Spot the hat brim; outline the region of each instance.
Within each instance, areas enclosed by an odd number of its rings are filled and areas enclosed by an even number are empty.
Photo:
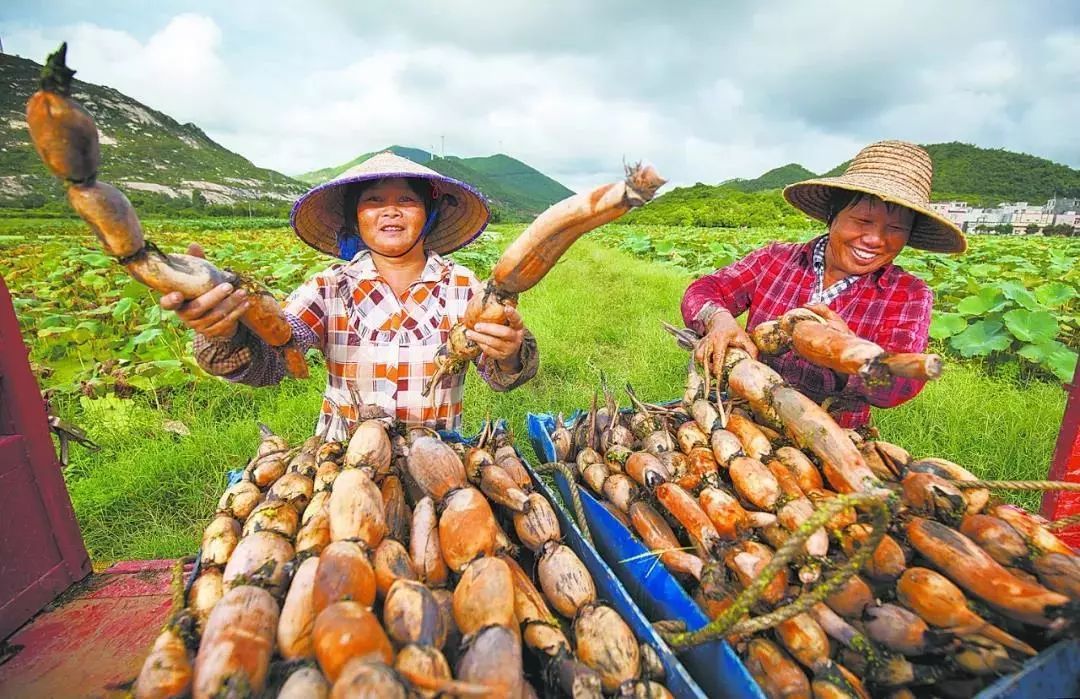
[[[938,253],[964,253],[967,248],[967,241],[959,227],[936,212],[906,198],[890,194],[891,184],[889,180],[865,174],[851,174],[838,177],[812,179],[787,186],[783,191],[783,196],[790,204],[816,220],[827,222],[832,189],[837,189],[874,195],[886,202],[903,206],[919,214],[907,244],[915,248]]]
[[[355,183],[390,178],[422,179],[439,184],[440,194],[436,201],[439,214],[437,221],[424,240],[424,249],[441,255],[460,249],[475,239],[485,230],[490,218],[490,209],[484,196],[469,184],[432,172],[401,171],[365,173],[342,177],[314,187],[296,201],[290,215],[290,224],[301,239],[314,248],[334,257],[338,257],[338,235],[344,224],[343,212],[344,198],[347,186]]]

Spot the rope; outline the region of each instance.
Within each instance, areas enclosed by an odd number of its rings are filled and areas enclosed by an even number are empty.
[[[1077,513],[1054,521],[1045,526],[1049,531],[1058,531],[1060,530],[1076,524],[1080,524],[1080,513]]]
[[[566,480],[570,492],[572,509],[575,522],[590,546],[596,547],[588,524],[586,520],[580,496],[580,490],[577,481],[577,475],[572,466],[564,462],[552,462],[538,467],[538,473],[549,473],[556,471],[562,473]]]
[[[996,489],[1030,491],[1065,491],[1080,492],[1080,483],[1057,481],[1017,481],[995,480],[978,480],[974,481],[964,480],[954,480],[950,483],[960,489]]]
[[[677,652],[692,646],[734,635],[747,635],[770,628],[808,610],[837,590],[860,570],[874,552],[885,535],[895,495],[883,499],[880,495],[868,493],[851,493],[837,496],[822,504],[793,534],[776,553],[750,586],[743,590],[730,607],[708,624],[694,632],[664,634],[665,640]],[[869,507],[873,518],[871,538],[844,565],[836,569],[822,582],[790,604],[755,618],[739,621],[760,599],[766,587],[771,584],[776,575],[801,553],[806,540],[840,511],[849,507]]]

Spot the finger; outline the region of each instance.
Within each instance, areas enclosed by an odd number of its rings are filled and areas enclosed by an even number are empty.
[[[484,340],[479,340],[475,342],[481,349],[484,354],[496,359],[504,359],[510,356],[508,348],[501,344],[494,343]]]
[[[237,290],[221,302],[209,310],[200,318],[196,322],[205,328],[215,324],[224,318],[229,314],[238,306],[247,301],[247,296],[245,290]]]
[[[187,254],[192,256],[205,259],[205,252],[201,245],[197,243],[190,243],[188,247]]]
[[[504,313],[509,327],[515,330],[520,330],[524,328],[523,319],[516,307],[515,307],[508,304],[504,306]]]
[[[225,283],[217,286],[198,297],[188,302],[184,307],[177,311],[182,320],[189,321],[196,321],[200,319],[208,312],[234,292],[231,284]]]
[[[759,356],[759,351],[755,343],[748,337],[740,337],[732,341],[732,345],[737,346],[747,352],[751,357],[753,359],[757,360]]]
[[[169,292],[162,296],[159,301],[160,307],[164,310],[174,311],[181,307],[184,302],[183,295],[179,292]]]
[[[728,349],[729,342],[726,337],[722,339],[717,339],[714,343],[711,369],[713,376],[722,377],[724,362]]]
[[[490,335],[473,330],[467,332],[467,337],[477,343],[478,345],[496,348],[501,351],[505,351],[512,347],[516,344],[513,337],[508,338],[506,337]]]
[[[220,320],[206,328],[204,334],[216,337],[221,336],[230,336],[235,333],[236,326],[240,319],[250,306],[250,302],[246,299],[243,299]]]
[[[502,325],[490,323],[477,323],[472,331],[491,337],[509,340],[521,333],[521,330]]]
[[[702,366],[705,362],[708,354],[708,349],[711,345],[711,341],[706,337],[697,342],[694,348],[694,358],[696,362]]]

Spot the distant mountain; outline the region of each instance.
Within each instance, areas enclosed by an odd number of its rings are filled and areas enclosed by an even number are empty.
[[[123,189],[138,206],[160,202],[174,206],[240,205],[260,202],[280,208],[307,189],[304,184],[272,170],[256,167],[250,161],[215,142],[193,123],[183,124],[111,88],[75,80],[71,93],[93,116],[100,132],[101,152],[100,178]],[[15,56],[0,53],[0,130],[0,206],[33,208],[47,204],[53,206],[64,197],[62,188],[40,161],[30,141],[25,118],[26,101],[37,90],[40,64]]]
[[[386,149],[430,168],[440,173],[468,183],[476,187],[490,200],[497,220],[529,220],[554,203],[572,195],[573,191],[526,164],[502,153],[485,157],[462,158],[454,156],[438,157],[420,149],[392,146]],[[324,182],[335,177],[373,156],[375,152],[363,154],[344,164],[298,175],[297,179],[313,184]]]
[[[999,149],[988,149],[957,142],[924,145],[934,162],[933,200],[965,199],[972,204],[994,205],[1001,202],[1027,201],[1041,204],[1056,194],[1068,197],[1080,197],[1080,171],[1036,156]],[[842,173],[849,163],[845,161],[824,175],[833,176]]]
[[[310,185],[320,184],[336,177],[347,170],[366,161],[380,151],[376,151],[363,154],[341,165],[316,170],[297,175],[294,178]],[[394,145],[384,149],[411,160],[420,164],[427,164],[435,157],[426,151]]]
[[[934,176],[931,196],[934,201],[963,200],[972,205],[992,206],[1002,202],[1026,201],[1041,204],[1053,196],[1080,197],[1080,171],[1034,156],[997,149],[986,149],[962,143],[945,143],[925,145],[934,163]],[[669,191],[650,204],[623,217],[619,222],[733,227],[767,225],[798,227],[811,224],[809,220],[784,201],[779,191],[788,184],[816,177],[813,172],[798,164],[792,163],[769,171],[755,179],[732,179],[716,185],[698,184]],[[820,176],[827,177],[840,175],[848,165],[848,160]]]
[[[796,163],[792,163],[770,170],[757,178],[749,180],[738,178],[722,182],[721,186],[732,188],[745,192],[754,192],[782,188],[790,184],[815,177],[815,173]]]

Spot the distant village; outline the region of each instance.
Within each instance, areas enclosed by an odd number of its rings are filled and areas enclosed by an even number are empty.
[[[931,209],[952,221],[967,233],[1005,234],[1080,235],[1080,199],[1054,197],[1041,206],[1032,205],[1027,202],[1003,203],[995,208],[978,208],[961,201],[939,202],[930,203]]]

